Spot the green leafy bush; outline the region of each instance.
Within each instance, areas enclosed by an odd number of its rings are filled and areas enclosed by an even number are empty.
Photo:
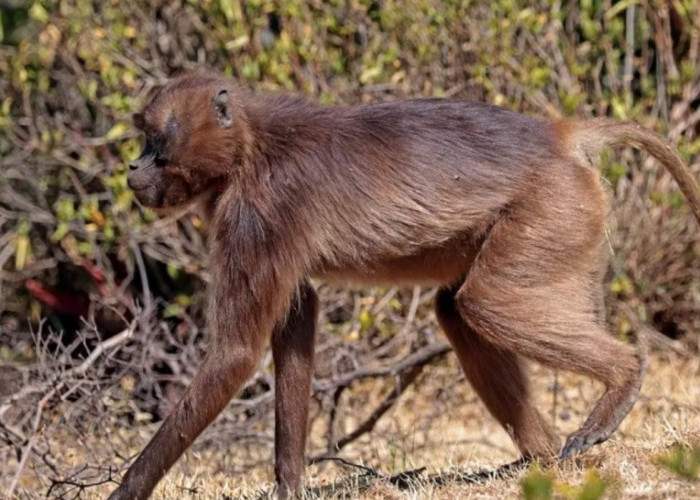
[[[612,483],[610,479],[602,477],[595,469],[590,469],[586,472],[581,485],[577,486],[558,480],[553,472],[543,472],[537,467],[533,467],[521,481],[523,499],[530,500],[549,500],[555,498],[560,498],[574,500],[597,500],[603,498],[605,493],[609,490]]]
[[[2,269],[1,342],[15,343],[29,334],[28,316],[34,323],[46,315],[57,329],[67,328],[71,314],[57,314],[25,284],[32,279],[50,291],[115,302],[119,315],[148,292],[162,302],[166,317],[177,318],[185,311],[202,325],[200,292],[206,277],[201,220],[190,214],[175,225],[155,221],[154,214],[138,207],[126,185],[126,164],[138,154],[140,139],[130,125],[130,116],[168,76],[203,66],[233,77],[257,91],[296,91],[328,103],[350,104],[422,96],[473,98],[544,116],[611,116],[637,119],[646,125],[668,133],[697,173],[700,164],[697,113],[700,83],[698,52],[691,47],[700,28],[697,3],[691,0],[662,3],[553,2],[440,0],[330,1],[219,0],[160,2],[59,0],[5,1],[0,12],[0,265]],[[616,207],[610,242],[616,253],[611,269],[612,321],[623,336],[632,326],[629,310],[672,337],[700,328],[696,295],[700,285],[698,230],[674,184],[634,153],[604,158],[601,169],[611,182]],[[92,267],[105,274],[101,284],[90,277]]]

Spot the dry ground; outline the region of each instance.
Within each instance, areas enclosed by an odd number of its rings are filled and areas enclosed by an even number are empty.
[[[436,366],[381,420],[374,431],[343,450],[341,456],[349,461],[365,465],[387,475],[423,467],[422,477],[453,471],[469,472],[510,462],[516,458],[516,453],[506,433],[489,417],[469,386],[463,381],[454,357],[450,355],[447,361]],[[613,438],[577,459],[550,469],[556,476],[560,494],[564,483],[580,485],[587,470],[594,467],[613,483],[607,496],[622,498],[700,498],[700,480],[683,480],[653,462],[654,458],[677,443],[700,444],[700,359],[656,354],[652,358],[640,400]],[[156,490],[154,497],[163,499],[263,497],[271,488],[273,474],[269,446],[248,446],[243,455],[238,444],[225,453],[226,444],[222,442],[219,450],[201,449],[188,452]],[[523,472],[501,479],[486,480],[475,484],[453,481],[439,487],[417,479],[408,489],[400,490],[387,482],[377,481],[367,488],[360,488],[359,469],[336,463],[326,462],[307,467],[306,480],[309,486],[334,490],[335,494],[322,497],[382,499],[516,498],[521,495]],[[556,426],[562,436],[576,427],[600,391],[600,387],[586,380],[565,374],[558,375],[559,390],[554,398],[554,373],[533,366],[534,388],[543,410],[556,415]],[[55,442],[66,462],[85,463],[85,446],[94,453],[101,444],[86,436],[85,441]],[[353,414],[361,413],[363,404],[378,396],[377,382],[355,387],[351,401],[344,402],[352,409],[344,421],[350,430],[353,426]],[[119,441],[133,446],[133,453],[145,442],[157,426],[149,425],[130,430],[125,428],[111,430],[111,439],[119,434]],[[46,491],[27,470],[18,498],[44,497]],[[320,451],[324,432],[321,418],[311,429],[310,452]],[[103,485],[86,489],[79,498],[103,498],[113,486]]]

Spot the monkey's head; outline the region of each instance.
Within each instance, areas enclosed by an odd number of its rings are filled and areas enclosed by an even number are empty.
[[[145,134],[145,144],[141,156],[129,164],[128,183],[141,205],[154,208],[168,208],[182,205],[205,193],[224,186],[232,172],[233,165],[242,152],[236,146],[247,143],[242,139],[246,129],[244,113],[240,107],[239,91],[230,81],[211,75],[196,73],[179,77],[160,89],[143,111],[134,115],[134,125]]]

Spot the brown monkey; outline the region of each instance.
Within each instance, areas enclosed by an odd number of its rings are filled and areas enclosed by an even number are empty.
[[[202,73],[180,77],[162,89],[134,122],[146,135],[145,151],[130,167],[129,184],[143,206],[168,208],[203,196],[212,214],[210,245],[214,279],[209,303],[213,345],[187,392],[125,476],[113,499],[145,498],[190,443],[211,422],[255,369],[270,338],[276,371],[276,481],[280,498],[300,492],[318,302],[309,277],[368,283],[423,283],[442,287],[437,299],[437,317],[452,343],[470,382],[493,414],[509,431],[525,457],[568,457],[608,438],[632,407],[641,386],[645,364],[634,348],[607,335],[600,319],[606,197],[591,158],[604,146],[628,145],[648,151],[672,173],[700,221],[700,190],[690,171],[665,140],[635,124],[602,119],[587,121],[546,121],[487,105],[450,100],[427,99],[359,107],[323,107],[299,98],[279,95],[253,96],[242,91],[231,81]],[[607,388],[580,430],[570,435],[562,449],[554,432],[532,403],[521,364],[522,357],[601,380]]]

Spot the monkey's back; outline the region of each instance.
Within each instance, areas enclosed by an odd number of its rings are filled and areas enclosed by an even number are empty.
[[[551,161],[557,150],[556,136],[548,123],[540,119],[483,104],[452,100],[427,99],[349,108],[338,114],[335,107],[330,111],[327,135],[315,143],[314,157],[320,164],[310,170],[318,176],[310,187],[318,194],[310,198],[317,206],[313,245],[320,249],[322,257],[316,266],[326,278],[386,282],[400,280],[393,269],[412,270],[405,280],[444,282],[446,276],[465,272],[488,229],[513,200],[518,198],[518,191],[526,188],[530,193],[538,175],[538,165]],[[441,255],[455,255],[455,247],[461,248],[462,260],[448,259],[441,263]]]

